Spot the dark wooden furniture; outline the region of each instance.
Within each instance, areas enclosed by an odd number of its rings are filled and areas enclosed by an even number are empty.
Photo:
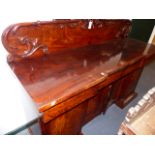
[[[106,111],[109,106],[114,103],[122,108],[136,95],[135,88],[144,66],[155,59],[155,46],[136,40],[127,38],[129,32],[131,28],[131,21],[127,20],[56,20],[49,22],[20,23],[18,24],[12,25],[5,30],[2,36],[2,43],[9,53],[8,58],[8,63],[38,107],[38,109],[42,114],[40,121],[42,132],[44,134],[80,134],[82,126],[99,114]]]
[[[154,119],[155,113],[155,87],[151,89],[150,89],[147,94],[143,96],[143,97],[138,103],[135,107],[131,107],[128,112],[126,116],[124,121],[122,123],[118,132],[118,134],[123,135],[155,135],[155,117]]]

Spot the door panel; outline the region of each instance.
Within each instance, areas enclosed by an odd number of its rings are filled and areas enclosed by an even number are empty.
[[[114,99],[116,103],[119,107],[124,108],[130,100],[134,97],[136,93],[135,94],[135,89],[137,85],[138,81],[142,71],[142,69],[138,69],[129,74],[124,77],[116,82],[115,86],[115,90],[114,90],[115,92],[113,96]]]

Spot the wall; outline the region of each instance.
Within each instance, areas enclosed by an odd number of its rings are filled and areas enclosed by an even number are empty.
[[[132,30],[129,36],[130,37],[141,40],[147,42],[148,42],[149,39],[152,32],[153,28],[155,24],[155,19],[133,19],[132,22]]]

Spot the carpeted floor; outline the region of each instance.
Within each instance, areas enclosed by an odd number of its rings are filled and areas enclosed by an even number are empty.
[[[155,62],[153,62],[144,69],[140,79],[137,86],[136,91],[138,94],[138,96],[126,107],[123,110],[119,108],[115,105],[113,105],[108,109],[104,115],[102,114],[98,116],[88,123],[82,128],[82,132],[87,135],[113,135],[117,134],[117,132],[122,121],[123,121],[125,116],[127,112],[130,107],[136,105],[137,103],[148,90],[155,86]]]

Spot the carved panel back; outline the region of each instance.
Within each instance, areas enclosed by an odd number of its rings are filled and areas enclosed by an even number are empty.
[[[54,52],[56,52],[70,48],[75,48],[95,44],[99,44],[104,42],[110,40],[117,38],[123,38],[127,37],[130,29],[131,23],[129,20],[100,20],[97,19],[93,20],[55,20],[48,22],[21,23],[9,26],[3,33],[2,37],[2,41],[4,46],[10,54],[11,58],[23,58],[30,57],[30,58],[42,55],[43,54],[48,54]]]

